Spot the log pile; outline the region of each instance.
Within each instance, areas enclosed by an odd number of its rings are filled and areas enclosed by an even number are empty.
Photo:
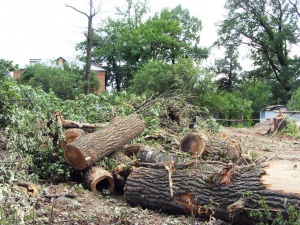
[[[60,120],[65,129],[65,140],[62,145],[66,162],[74,168],[83,172],[86,185],[91,190],[97,193],[102,193],[104,189],[112,192],[116,190],[124,192],[125,200],[132,205],[139,205],[146,208],[161,210],[173,214],[184,214],[207,218],[215,218],[238,224],[254,224],[259,222],[257,218],[251,216],[255,212],[265,212],[260,203],[264,201],[272,215],[280,212],[287,217],[286,203],[294,205],[300,211],[300,194],[287,192],[283,189],[273,190],[267,188],[271,185],[263,178],[269,174],[258,164],[246,162],[243,158],[243,150],[240,141],[223,133],[213,135],[194,131],[190,131],[183,134],[178,133],[166,126],[165,133],[142,135],[145,127],[144,123],[140,116],[135,113],[126,117],[116,117],[110,123],[103,126],[97,126],[87,124],[83,126],[73,121]],[[143,141],[131,145],[131,140],[139,136]],[[172,115],[178,125],[181,119],[168,111],[168,115]],[[262,218],[266,221],[271,218]]]

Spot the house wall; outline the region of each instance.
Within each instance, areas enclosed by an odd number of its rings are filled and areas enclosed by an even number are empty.
[[[20,69],[16,71],[13,71],[13,79],[16,79],[21,77],[21,73],[23,72],[23,69]]]
[[[261,111],[260,114],[260,123],[264,123],[267,119],[272,119],[279,113],[275,113],[274,111]]]
[[[285,114],[288,116],[290,120],[295,121],[298,127],[300,126],[300,113],[294,113],[290,114]]]
[[[99,81],[100,81],[100,85],[99,89],[94,92],[96,94],[100,93],[104,91],[105,91],[105,78],[106,72],[104,71],[97,71],[96,75]]]

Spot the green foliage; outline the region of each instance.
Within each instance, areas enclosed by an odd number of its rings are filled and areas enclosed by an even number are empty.
[[[286,135],[294,138],[299,138],[300,140],[300,131],[298,127],[296,122],[294,121],[289,120],[291,119],[287,119],[287,125],[281,132]]]
[[[6,76],[8,76],[11,74],[9,73],[18,69],[18,65],[13,65],[13,61],[6,60],[4,59],[0,59],[0,79],[1,79]]]
[[[229,92],[233,91],[238,84],[238,74],[242,68],[240,64],[238,62],[238,54],[237,49],[231,46],[227,46],[224,58],[218,59],[215,60],[215,64],[213,68],[213,69],[219,77],[217,82],[218,82],[220,91],[221,90],[225,90]]]
[[[213,115],[217,116],[225,121],[223,124],[226,124],[226,120],[237,120],[237,122],[233,121],[232,125],[237,125],[238,120],[244,120],[246,121],[244,125],[250,125],[251,123],[252,110],[251,106],[252,102],[243,98],[240,92],[236,91],[232,92],[219,91],[217,83],[213,81],[215,74],[206,69],[202,69],[200,72],[200,78],[196,84],[194,89],[193,94],[197,96],[193,101],[194,104],[207,108],[209,112]]]
[[[300,111],[300,87],[294,91],[292,95],[290,100],[289,100],[287,105],[290,110],[296,110]]]
[[[190,58],[195,61],[208,57],[208,49],[199,47],[200,37],[200,32],[202,28],[202,24],[199,19],[190,15],[188,10],[183,9],[180,5],[173,9],[164,9],[159,13],[156,14],[151,18],[142,21],[147,12],[147,5],[138,0],[135,5],[131,1],[127,1],[127,6],[123,9],[119,9],[115,20],[110,18],[106,21],[106,24],[97,30],[94,39],[93,54],[95,62],[106,62],[108,66],[106,68],[108,72],[108,81],[115,90],[119,91],[123,88],[128,88],[137,70],[140,73],[142,67],[150,61],[159,60],[158,64],[162,63],[164,64],[177,63],[178,58]],[[77,48],[85,51],[85,45],[81,42]],[[161,65],[158,73],[162,74]],[[169,78],[168,74],[166,79]]]
[[[253,118],[259,118],[259,110],[269,105],[272,105],[272,99],[271,86],[268,84],[264,83],[260,81],[246,81],[242,83],[241,88],[239,88],[240,92],[242,98],[252,102],[251,107],[253,112],[252,117]]]
[[[31,65],[25,68],[20,79],[21,82],[31,85],[33,87],[41,87],[44,91],[48,93],[52,90],[60,99],[73,99],[79,94],[84,92],[84,71],[78,68],[78,66],[74,65],[65,64],[63,68],[52,65],[41,64],[37,63],[38,64]],[[93,72],[91,78],[92,90],[99,88],[99,83]]]
[[[174,64],[167,65],[160,61],[150,61],[138,70],[134,77],[130,90],[134,93],[140,94],[145,93],[162,93],[169,89],[179,89],[183,92],[187,94],[191,93],[197,80],[199,72],[198,66],[195,66],[192,60],[188,58],[179,58],[178,63]]]
[[[299,25],[298,21],[299,17],[290,2],[285,0],[274,1],[270,0],[264,0],[260,1],[252,0],[247,1],[239,0],[227,0],[225,6],[228,11],[227,18],[220,23],[218,32],[220,45],[226,45],[230,44],[236,46],[244,45],[250,49],[251,53],[251,58],[254,62],[256,69],[260,73],[252,73],[256,78],[270,80],[278,85],[272,85],[274,99],[283,98],[283,105],[290,98],[291,92],[295,87],[294,82],[300,76],[297,64],[300,64],[296,57],[292,56],[290,51],[298,42]]]
[[[260,210],[255,211],[251,211],[249,212],[249,216],[257,220],[257,224],[262,225],[296,225],[300,223],[300,213],[296,208],[295,206],[288,203],[287,199],[285,199],[284,205],[285,211],[281,212],[280,210],[276,215],[269,209],[269,207],[266,203],[264,198],[259,199],[259,203],[262,209]]]
[[[30,86],[19,84],[13,80],[9,79],[3,79],[0,88],[0,129],[6,128],[7,132],[2,133],[7,137],[8,143],[7,147],[10,152],[15,154],[17,159],[22,161],[20,170],[17,174],[18,178],[23,180],[40,178],[54,181],[63,180],[67,180],[73,172],[72,168],[66,164],[59,146],[63,139],[62,129],[53,125],[47,126],[47,121],[55,121],[54,112],[59,109],[65,118],[81,122],[99,123],[110,121],[112,117],[112,112],[116,116],[124,116],[132,113],[134,108],[127,102],[136,98],[132,95],[125,92],[117,94],[89,95],[82,94],[76,97],[76,100],[67,100],[65,101],[55,96],[54,92],[46,93],[40,88],[35,89]],[[60,152],[59,160],[54,162],[52,159],[52,152]],[[54,135],[54,140],[50,134]]]

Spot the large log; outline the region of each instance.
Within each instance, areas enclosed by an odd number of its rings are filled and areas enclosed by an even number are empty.
[[[94,166],[84,171],[84,180],[87,187],[92,191],[96,193],[101,194],[105,190],[109,191],[110,193],[113,192],[114,188],[114,182],[113,175],[109,172],[100,167],[94,167]]]
[[[144,129],[144,123],[137,114],[133,114],[123,118],[116,118],[107,126],[103,128],[92,133],[87,134],[79,137],[75,139],[72,143],[67,144],[64,154],[65,159],[68,164],[77,169],[82,170],[89,168],[104,157],[109,155],[121,147],[126,144],[133,138],[141,134]]]
[[[220,161],[228,163],[232,162],[234,163],[238,162],[241,158],[242,150],[240,141],[226,135],[228,134],[225,133],[221,133],[220,135],[216,135],[212,137],[211,137],[209,145],[205,149],[205,150],[202,155],[203,159],[208,160],[213,160]]]
[[[240,160],[242,152],[240,141],[228,136],[224,131],[220,133],[209,137],[205,134],[193,132],[190,132],[185,134],[181,141],[180,146],[180,150],[187,152],[189,152],[192,157],[201,157],[206,160],[212,160],[225,162],[227,163],[232,162],[234,163]]]
[[[300,196],[297,194],[291,194],[281,191],[268,190],[263,184],[260,178],[265,172],[259,168],[249,168],[239,169],[231,164],[224,168],[219,173],[215,172],[220,168],[214,165],[202,164],[200,169],[187,169],[172,171],[167,167],[164,169],[157,169],[141,167],[133,169],[127,180],[124,193],[127,202],[133,205],[138,205],[148,208],[163,211],[174,214],[187,214],[208,218],[212,217],[237,224],[256,224],[259,218],[251,218],[249,213],[263,212],[260,201],[263,197],[271,213],[275,214],[280,211],[284,214],[285,210],[285,199],[299,210],[300,208]]]
[[[70,128],[72,129],[68,129],[64,131],[64,140],[61,144],[61,148],[64,149],[65,149],[65,148],[67,144],[72,142],[78,137],[85,135],[85,131],[81,129],[77,128]]]

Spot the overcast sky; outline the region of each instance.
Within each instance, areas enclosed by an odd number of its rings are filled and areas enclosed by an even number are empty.
[[[44,59],[42,60],[57,58],[60,56],[76,56],[75,45],[84,39],[83,33],[86,29],[87,25],[87,18],[83,15],[76,12],[73,9],[65,7],[66,3],[71,5],[83,11],[88,12],[88,0],[0,0],[0,58],[13,61],[21,66],[27,64],[30,59]],[[181,4],[183,8],[187,8],[191,15],[201,19],[203,24],[203,30],[201,34],[201,46],[209,46],[216,40],[215,23],[223,19],[225,12],[223,8],[226,0],[149,0],[151,9],[151,13],[157,12],[166,7],[173,8]],[[114,14],[116,6],[121,6],[125,4],[125,0],[94,0],[95,5],[101,2],[101,12],[97,17],[94,24],[94,28],[102,20]]]

